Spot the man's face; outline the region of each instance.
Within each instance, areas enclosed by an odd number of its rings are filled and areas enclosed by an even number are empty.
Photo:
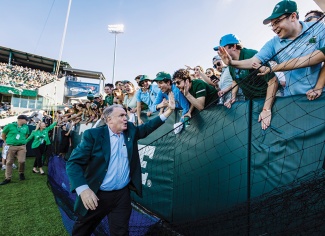
[[[115,133],[120,133],[127,129],[127,115],[124,109],[117,107],[119,108],[114,108],[113,112],[111,114],[107,119],[107,123],[111,130]]]
[[[104,90],[107,95],[111,95],[112,94],[112,90],[114,90],[110,87],[106,86],[104,89]]]
[[[163,93],[167,93],[170,92],[171,88],[171,85],[170,84],[163,81],[157,81],[158,86]]]
[[[102,95],[98,95],[100,96],[93,98],[96,100],[94,101],[101,102],[103,100],[102,97]]]
[[[306,15],[304,22],[316,22],[320,17],[315,15],[314,13],[309,13],[311,14]]]
[[[236,52],[236,48],[235,44],[234,46],[227,45],[223,47],[225,48],[225,49],[229,55],[230,55],[233,60],[238,60]]]
[[[124,88],[124,84],[121,82],[120,82],[116,84],[116,88],[120,90],[123,90]]]
[[[150,89],[149,88],[151,84],[152,83],[148,80],[146,80],[142,82],[141,87],[146,89]]]
[[[273,32],[281,39],[289,39],[292,37],[293,37],[294,30],[291,19],[291,15],[283,15],[271,21],[270,26],[271,27]]]
[[[184,88],[184,84],[185,84],[184,80],[177,78],[175,78],[174,82],[177,88],[182,92]]]
[[[220,72],[222,72],[222,69],[224,65],[222,60],[214,60],[213,64],[215,69],[219,71]]]
[[[23,119],[18,119],[17,121],[18,125],[22,125],[27,124],[27,120]]]

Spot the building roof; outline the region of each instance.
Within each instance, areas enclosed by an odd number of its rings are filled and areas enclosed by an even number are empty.
[[[66,73],[66,75],[70,75],[78,77],[94,79],[104,80],[105,82],[105,78],[102,72],[98,72],[94,71],[85,70],[73,68],[63,68],[63,72],[64,70]]]
[[[55,71],[55,67],[58,62],[57,60],[37,55],[30,53],[20,51],[13,49],[0,46],[0,62],[8,63],[9,62],[10,54],[11,52],[11,64],[21,66],[28,67],[33,69],[37,69],[48,72],[52,72]],[[60,70],[61,72],[63,68],[69,68],[71,67],[68,62],[61,61],[60,64]]]

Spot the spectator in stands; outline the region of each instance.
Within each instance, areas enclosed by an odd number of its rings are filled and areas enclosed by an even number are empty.
[[[52,116],[47,113],[47,111],[44,111],[42,114],[42,122],[44,122],[47,128],[48,127],[49,127],[53,122]],[[51,156],[52,152],[51,151],[51,146],[49,145],[47,145],[45,149],[45,154],[44,156],[45,158],[43,162],[45,164],[47,164],[48,161]],[[50,139],[51,140],[52,140],[53,134],[53,129],[51,130],[49,130],[48,135]],[[56,113],[55,116],[57,120],[58,123],[59,121],[59,113]]]
[[[93,122],[95,122],[93,121],[98,119],[96,119],[97,117],[97,111],[96,113],[97,106],[96,104],[92,106],[93,103],[89,101],[88,100],[85,104],[84,114],[85,116],[86,125],[88,125],[88,123]]]
[[[216,83],[218,83],[219,91],[222,91],[231,88],[232,84],[232,80],[233,81],[229,71],[229,67],[223,63],[220,56],[219,55],[215,55],[212,60],[213,66],[215,68],[221,73],[220,80],[218,81],[216,80],[211,82],[216,85]],[[220,104],[228,103],[230,101],[231,97],[231,93],[222,94],[222,92],[220,92],[219,95],[220,98],[219,103]],[[210,85],[210,82],[209,81],[205,81],[208,82]],[[238,96],[238,91],[237,94]]]
[[[104,104],[105,108],[107,106],[113,105],[114,98],[113,91],[114,87],[113,84],[108,83],[106,84],[105,85],[104,90],[106,95],[105,97]]]
[[[197,109],[200,111],[204,109],[206,105],[207,105],[214,101],[218,98],[217,94],[217,90],[212,86],[208,84],[201,80],[191,80],[189,71],[184,69],[179,69],[174,73],[173,78],[173,82],[191,104],[191,106],[188,113],[189,117],[195,107]]]
[[[156,81],[160,90],[157,96],[155,101],[151,107],[150,105],[150,109],[153,113],[160,109],[164,109],[168,107],[168,95],[171,91],[172,92],[174,96],[176,104],[176,108],[181,109],[182,109],[182,114],[181,121],[183,121],[184,116],[192,116],[189,112],[189,108],[190,106],[188,101],[187,100],[177,87],[172,83],[172,79],[170,74],[165,72],[159,72],[154,80],[155,81]]]
[[[113,104],[122,104],[124,100],[124,94],[118,89],[113,89],[113,94],[114,98],[113,100]]]
[[[28,125],[35,125],[41,120],[38,118],[38,114],[34,112],[34,113],[31,114],[28,118],[29,122],[28,120]]]
[[[125,93],[124,82],[125,81],[116,81],[115,84],[115,88],[119,90],[121,93]]]
[[[43,165],[42,161],[42,157],[45,152],[47,144],[48,145],[50,145],[49,131],[53,129],[57,123],[57,118],[56,121],[49,126],[47,128],[45,122],[43,122],[39,121],[36,126],[36,129],[32,131],[31,135],[27,138],[26,143],[26,145],[29,141],[33,140],[32,144],[31,146],[34,151],[35,155],[35,159],[32,172],[35,173],[39,173],[42,175],[46,174],[45,173],[42,167]],[[39,168],[39,170],[36,169]]]
[[[315,22],[322,17],[323,17],[324,14],[325,13],[319,10],[313,10],[309,11],[305,16],[305,18],[304,22]]]
[[[258,63],[253,63],[253,68],[258,69],[262,72],[257,75],[265,75],[271,72],[286,71],[300,68],[312,66],[321,63],[325,61],[325,47],[324,47],[311,53],[305,56],[291,59],[289,61],[285,61],[279,64],[274,65],[262,66]],[[321,96],[322,93],[325,86],[325,70],[322,70],[318,81],[316,85],[313,89],[308,90],[306,93],[309,100],[313,100],[316,99]]]
[[[139,84],[139,82],[142,75],[139,75],[135,77],[135,81],[138,86]],[[136,90],[137,90],[141,87],[137,87]]]
[[[133,83],[129,81],[124,81],[124,86],[126,94],[124,97],[123,105],[127,110],[128,115],[129,117],[129,121],[135,123],[136,121],[135,115],[136,113],[137,107],[136,92],[135,87]]]
[[[213,69],[214,67],[218,72],[222,73],[225,68],[227,67],[223,62],[221,59],[222,58],[218,55],[214,56],[212,60],[213,65]]]
[[[149,107],[152,106],[160,90],[157,85],[152,85],[151,81],[148,77],[147,75],[141,75],[140,79],[138,84],[140,88],[137,92],[136,94],[137,104],[137,109],[138,125],[143,124],[143,122],[141,118],[141,112],[145,112],[148,117],[152,115],[152,111],[149,110]],[[147,106],[146,110],[142,110],[142,103],[146,104]]]
[[[35,89],[39,87],[43,86],[56,80],[58,80],[57,76],[47,72],[43,71],[15,65],[9,65],[5,63],[0,63],[0,84],[4,85],[8,85],[14,87],[16,87],[16,89]]]
[[[74,126],[74,123],[71,123],[71,126],[70,124],[68,129],[67,127],[69,126],[65,125],[62,125],[61,128],[61,137],[59,147],[59,156],[65,159],[66,154],[68,153],[69,149],[72,145],[71,132]]]
[[[81,122],[79,121],[85,120],[84,114],[86,106],[82,103],[78,103],[73,105],[72,109],[69,109],[69,112],[65,114],[62,116],[62,120],[60,124],[58,125],[62,125],[68,121],[72,120],[75,124]]]
[[[219,85],[221,74],[221,73],[213,68],[209,68],[207,69],[205,74],[207,78],[206,78],[202,75],[203,80],[207,83],[216,88],[217,92],[218,91],[220,90]],[[207,81],[208,79],[208,83]]]
[[[205,72],[206,76],[210,77],[209,78],[214,75],[215,76],[218,78],[220,78],[221,74],[220,72],[213,68],[207,68]]]
[[[104,103],[103,96],[100,94],[96,94],[94,97],[94,102],[92,103],[96,104],[97,107],[96,107],[95,111],[97,115],[97,119],[94,121],[98,121],[96,120],[100,117],[105,106],[105,101]]]
[[[210,70],[212,70],[212,73],[208,73],[210,74],[208,76],[207,73],[204,73],[200,70],[196,70],[196,72],[199,76],[201,80],[205,81],[206,83],[214,87],[218,90],[219,90],[219,84],[218,86],[219,79],[220,78],[216,77],[215,73],[213,69],[214,68],[209,68],[211,69],[207,69],[207,71]],[[193,68],[185,64],[186,70],[191,71],[191,70],[195,71],[195,68]],[[196,75],[194,78],[190,73],[191,80],[192,80],[196,79]]]
[[[43,113],[42,123],[43,121],[46,125],[46,127],[49,127],[53,122],[53,120],[51,116],[49,115],[48,114],[45,110]]]
[[[4,185],[10,183],[12,176],[12,165],[14,161],[15,156],[17,155],[19,166],[19,176],[20,180],[25,180],[25,176],[24,173],[25,169],[26,153],[26,140],[29,134],[29,129],[26,124],[28,119],[26,115],[19,115],[16,122],[11,123],[5,126],[2,133],[2,138],[6,143],[9,147],[7,155],[5,179],[0,185]]]
[[[264,77],[260,78],[255,75],[253,69],[250,70],[246,69],[238,69],[231,66],[229,70],[233,80],[231,88],[226,89],[221,91],[221,95],[225,94],[231,90],[232,94],[232,97],[229,102],[224,105],[230,108],[232,103],[236,102],[236,98],[238,87],[241,88],[246,99],[265,98],[265,102],[262,110],[259,116],[259,122],[261,122],[262,129],[267,129],[270,124],[271,120],[271,110],[275,97],[275,95],[278,89],[278,81],[274,73]],[[227,34],[221,38],[219,47],[215,47],[218,51],[220,47],[229,55],[231,59],[239,61],[251,58],[258,52],[256,50],[244,48],[237,36],[232,34]]]
[[[265,24],[269,24],[272,29],[277,35],[265,44],[259,52],[250,59],[242,60],[234,60],[228,55],[226,50],[221,46],[219,50],[220,55],[225,63],[240,69],[251,69],[254,62],[255,63],[265,64],[271,59],[275,61],[279,64],[286,60],[307,55],[325,46],[325,27],[323,23],[320,23],[314,26],[312,30],[306,31],[314,23],[310,22],[309,23],[299,21],[298,11],[296,2],[292,1],[280,1],[275,7],[271,15],[262,22]],[[284,90],[284,96],[287,96],[299,94],[305,94],[309,91],[313,93],[313,88],[318,89],[314,86],[316,85],[319,77],[319,73],[322,67],[321,62],[319,64],[309,67],[293,70],[285,73],[286,81],[286,86]],[[306,47],[302,47],[301,45],[307,45]],[[280,56],[285,54],[287,56]],[[281,51],[279,55],[277,53]]]
[[[194,67],[193,72],[194,70],[194,78],[197,79],[202,79],[201,74],[202,72],[204,75],[204,71],[203,67],[198,65],[199,66]]]

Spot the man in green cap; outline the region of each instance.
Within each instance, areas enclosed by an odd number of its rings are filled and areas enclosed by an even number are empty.
[[[240,69],[251,69],[253,64],[265,64],[272,60],[279,64],[290,59],[307,55],[325,46],[325,27],[323,22],[314,25],[311,23],[299,21],[299,16],[296,2],[288,0],[285,0],[278,3],[274,8],[272,14],[263,21],[263,24],[269,24],[269,26],[276,35],[275,37],[268,41],[256,55],[249,59],[243,60],[233,60],[223,47],[219,47],[219,54],[224,62],[227,64]],[[308,99],[322,93],[324,86],[325,78],[319,78],[320,70],[323,69],[321,63],[316,65],[304,68],[292,70],[285,73],[286,83],[284,90],[284,96],[289,96],[299,94],[306,94]]]
[[[160,90],[157,85],[152,85],[150,80],[147,75],[141,75],[139,79],[139,80],[138,84],[140,88],[139,89],[136,93],[137,104],[137,108],[138,124],[143,124],[143,122],[141,118],[142,104],[143,103],[149,108],[154,102]],[[152,112],[153,111],[147,110],[142,111],[145,112],[147,116],[151,116]]]
[[[182,116],[181,121],[183,121],[184,116],[188,116],[190,117],[189,109],[190,107],[189,103],[185,97],[176,86],[172,83],[172,79],[170,74],[165,72],[159,72],[154,80],[155,81],[157,82],[158,86],[161,91],[158,94],[155,101],[151,107],[149,107],[152,112],[154,112],[162,108],[166,108],[168,105],[168,95],[171,91],[174,95],[176,105],[176,109],[177,108],[182,110]]]
[[[4,185],[10,183],[12,176],[12,165],[14,161],[15,156],[17,156],[19,167],[18,166],[20,180],[25,180],[24,172],[25,168],[26,154],[26,140],[29,134],[29,129],[27,125],[26,125],[28,118],[26,115],[19,115],[16,122],[11,123],[5,126],[2,133],[2,138],[6,143],[9,148],[7,154],[6,170],[5,175],[5,179],[0,185]]]

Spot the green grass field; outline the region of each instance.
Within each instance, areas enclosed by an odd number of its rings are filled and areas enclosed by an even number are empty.
[[[38,236],[44,235],[51,236],[62,236],[69,235],[66,231],[61,220],[61,216],[51,191],[50,190],[47,185],[47,175],[33,174],[32,169],[34,158],[29,156],[26,161],[26,167],[25,174],[26,180],[22,181],[19,181],[18,171],[16,168],[13,172],[13,177],[11,183],[0,187],[0,235],[27,236],[25,235]],[[0,171],[0,181],[2,182],[5,178],[5,171]],[[47,172],[47,166],[43,168],[46,174]],[[17,166],[17,161],[15,163]]]

